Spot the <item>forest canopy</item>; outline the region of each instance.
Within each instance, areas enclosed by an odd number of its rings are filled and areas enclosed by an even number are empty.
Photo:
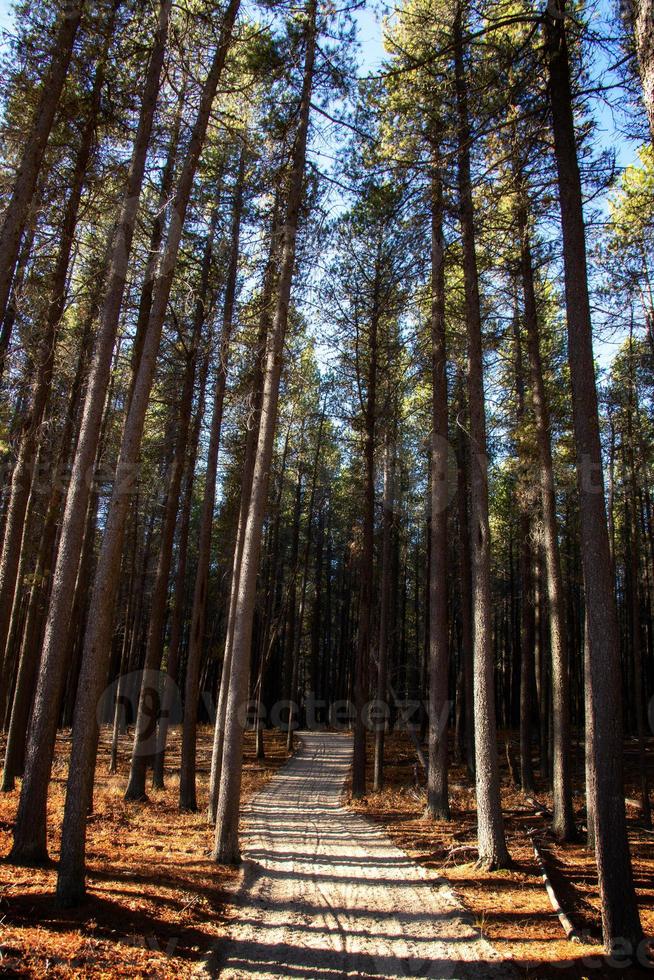
[[[58,731],[72,729],[56,896],[67,907],[84,901],[87,833],[100,736],[108,731],[115,771],[118,741],[127,729],[132,742],[125,798],[145,803],[170,780],[170,731],[180,725],[179,809],[206,808],[215,830],[214,862],[238,862],[244,732],[254,730],[261,757],[269,729],[281,727],[290,753],[297,727],[336,726],[335,707],[344,703],[353,741],[352,798],[384,787],[386,736],[398,724],[410,732],[431,821],[451,817],[450,764],[464,763],[476,794],[478,867],[495,872],[512,863],[502,812],[500,762],[515,732],[514,781],[528,798],[538,786],[551,795],[551,834],[562,843],[585,838],[597,861],[604,943],[643,941],[625,810],[623,739],[636,738],[639,821],[651,831],[651,697],[654,692],[654,283],[654,6],[650,0],[405,0],[389,10],[309,1],[173,0],[18,0],[6,27],[0,79],[0,722],[5,732],[2,791],[17,797],[9,863],[38,864],[49,860],[48,803]],[[198,792],[198,726],[213,726],[209,791]],[[572,772],[574,743],[583,744],[583,773]]]

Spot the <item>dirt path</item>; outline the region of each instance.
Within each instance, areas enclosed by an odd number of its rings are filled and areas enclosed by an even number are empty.
[[[406,857],[381,830],[341,806],[340,801],[351,761],[352,743],[347,735],[315,733],[301,735],[301,750],[245,811],[247,831],[244,843],[245,873],[229,924],[229,939],[207,965],[214,977],[315,978],[365,977],[498,978],[513,975],[497,958],[489,944],[480,938],[449,889]]]

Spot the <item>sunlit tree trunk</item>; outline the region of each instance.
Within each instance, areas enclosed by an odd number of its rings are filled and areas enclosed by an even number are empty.
[[[607,948],[617,939],[631,943],[635,949],[643,937],[634,888],[626,824],[623,789],[620,649],[616,605],[607,524],[593,352],[581,183],[576,146],[564,0],[552,0],[545,16],[546,48],[563,239],[568,341],[581,528],[581,547],[589,636],[589,675],[591,700],[594,768],[594,797],[591,801],[595,817],[596,853],[602,909],[603,936]]]
[[[623,0],[621,8],[628,22],[628,27],[632,33],[635,44],[639,71],[643,92],[643,100],[648,118],[651,137],[654,142],[654,0]]]
[[[9,200],[0,225],[0,322],[4,319],[23,233],[50,134],[73,55],[75,42],[85,4],[84,0],[63,4],[58,28],[52,50],[52,59],[42,84],[39,100],[23,152]]]
[[[222,334],[220,342],[208,452],[204,496],[200,524],[198,555],[187,659],[179,802],[180,810],[197,810],[195,771],[196,765],[196,739],[199,678],[204,641],[208,582],[219,448],[236,296],[245,163],[245,156],[242,150],[235,192],[230,243],[231,254],[225,293]]]
[[[431,539],[429,573],[429,753],[427,796],[427,815],[442,821],[449,818],[448,785],[448,745],[447,741],[449,708],[448,695],[449,659],[448,612],[448,542],[447,529],[449,498],[448,387],[445,315],[445,246],[443,232],[443,187],[439,146],[435,144],[432,149],[431,202],[431,289],[432,399],[430,534]]]
[[[470,162],[470,132],[464,58],[462,10],[459,2],[454,23],[455,77],[458,117],[458,164],[459,208],[463,242],[463,262],[468,349],[467,354],[467,380],[471,450],[470,457],[470,515],[472,578],[474,677],[475,754],[479,857],[480,864],[487,869],[501,868],[509,864],[501,807],[494,681],[494,666],[491,631],[492,609],[490,574],[490,535],[488,501],[488,467],[483,370],[482,331]]]
[[[89,380],[76,453],[68,489],[43,645],[42,656],[26,758],[25,772],[15,828],[11,860],[33,862],[47,860],[46,822],[46,803],[55,742],[60,701],[66,670],[66,648],[61,639],[67,635],[75,593],[75,583],[85,534],[87,507],[91,491],[93,468],[97,451],[116,335],[126,282],[128,265],[160,82],[172,0],[161,0],[157,32],[151,52],[143,93],[139,120],[123,202],[115,233],[115,241],[107,287]]]
[[[140,361],[139,371],[123,430],[114,486],[108,508],[105,529],[91,596],[73,726],[73,740],[64,814],[57,893],[60,903],[74,905],[83,899],[85,892],[85,844],[87,815],[92,793],[98,736],[96,707],[106,681],[111,650],[114,604],[117,590],[125,524],[137,470],[146,412],[155,371],[161,336],[194,179],[203,147],[216,91],[227,59],[240,0],[230,0],[223,15],[220,38],[209,73],[203,85],[197,114],[180,174],[173,203],[168,236],[153,297],[152,308]]]
[[[217,807],[214,858],[217,862],[232,863],[239,860],[238,824],[241,790],[243,725],[242,712],[247,693],[255,599],[262,531],[276,424],[279,387],[296,251],[296,238],[302,201],[316,49],[317,25],[317,0],[309,0],[306,12],[306,48],[302,91],[291,168],[274,319],[267,351],[259,431],[247,520],[245,530],[234,618],[233,644],[229,694],[227,703],[219,798]]]

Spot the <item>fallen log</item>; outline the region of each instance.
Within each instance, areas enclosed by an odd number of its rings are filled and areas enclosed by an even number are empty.
[[[535,838],[533,831],[529,831],[528,834],[531,840],[533,849],[551,905],[559,920],[567,938],[571,942],[580,944],[589,941],[587,936],[582,936],[570,920],[561,906],[551,881],[548,875],[542,855]]]

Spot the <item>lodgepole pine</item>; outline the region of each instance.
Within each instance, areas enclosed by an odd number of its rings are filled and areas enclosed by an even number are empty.
[[[432,356],[432,404],[430,532],[429,593],[429,728],[428,739],[429,753],[426,815],[437,820],[449,819],[448,786],[448,750],[447,737],[449,664],[448,609],[448,548],[447,525],[449,499],[448,476],[449,459],[447,357],[445,321],[445,246],[443,232],[443,190],[442,167],[438,143],[434,141],[432,147],[431,176],[431,334]]]
[[[385,708],[388,702],[388,670],[391,639],[392,577],[392,551],[393,543],[395,472],[396,462],[392,434],[389,426],[385,434],[383,473],[383,499],[382,556],[379,625],[379,644],[377,664],[376,696],[379,703],[384,706],[381,716],[375,724],[375,737],[373,771],[373,788],[376,793],[382,790],[384,781],[384,760],[385,734],[387,721]]]
[[[550,100],[563,238],[564,275],[568,333],[568,353],[572,390],[573,423],[580,508],[581,550],[589,639],[589,673],[592,722],[594,775],[592,805],[594,811],[597,863],[602,913],[603,937],[607,950],[614,940],[631,943],[634,951],[643,938],[633,881],[626,822],[623,790],[620,645],[606,512],[594,362],[581,182],[576,143],[564,0],[551,0],[544,17]]]
[[[535,686],[534,656],[535,623],[533,577],[533,561],[531,541],[532,527],[531,509],[526,478],[528,460],[522,460],[526,472],[518,484],[519,543],[520,611],[519,633],[520,667],[519,706],[520,786],[524,794],[533,794],[535,790],[532,760],[532,738],[533,690]],[[517,302],[513,323],[516,391],[517,399],[516,421],[519,430],[525,423],[525,385],[522,340]]]
[[[21,240],[39,175],[44,155],[73,55],[76,38],[85,6],[84,0],[63,3],[58,28],[52,50],[51,62],[42,84],[40,96],[31,127],[21,158],[9,200],[0,225],[0,322],[4,320],[10,296],[13,277],[21,246]],[[7,336],[3,340],[5,348],[9,341]]]
[[[479,859],[480,865],[488,870],[506,867],[510,862],[505,837],[501,806],[499,766],[496,732],[496,716],[492,638],[492,607],[490,573],[490,537],[488,491],[488,469],[481,315],[472,190],[470,152],[470,132],[465,64],[462,11],[463,0],[457,0],[454,24],[455,83],[458,118],[458,175],[459,209],[463,243],[463,262],[467,339],[467,382],[471,449],[470,458],[470,514],[473,620],[475,756]]]
[[[99,733],[96,715],[96,707],[107,679],[111,649],[114,603],[119,581],[119,571],[125,525],[136,473],[147,408],[155,371],[161,336],[194,179],[203,147],[214,100],[232,42],[232,37],[240,0],[230,0],[222,17],[221,32],[210,70],[203,86],[197,114],[176,188],[168,236],[153,297],[152,308],[140,360],[139,371],[123,431],[113,490],[108,508],[106,523],[91,596],[73,725],[73,739],[62,830],[62,844],[57,887],[58,901],[67,906],[79,904],[85,894],[85,849],[87,814],[92,795],[95,758]]]
[[[277,415],[281,370],[296,252],[296,239],[302,202],[317,41],[317,1],[309,0],[306,10],[306,47],[301,98],[289,180],[285,222],[283,227],[280,264],[273,326],[267,348],[260,421],[251,492],[245,529],[234,619],[232,662],[226,712],[220,788],[217,810],[214,861],[233,864],[240,859],[238,832],[242,769],[243,720],[242,711],[247,693],[255,600],[262,532]]]
[[[117,224],[108,281],[88,384],[77,448],[67,493],[42,652],[41,663],[26,757],[25,773],[15,827],[11,861],[29,863],[47,861],[46,821],[46,804],[62,690],[66,672],[66,645],[62,641],[69,629],[75,593],[75,584],[85,535],[88,504],[91,492],[92,474],[99,442],[114,347],[126,282],[128,267],[162,71],[172,0],[161,0],[157,26],[143,89],[140,114],[123,201]]]
[[[215,825],[220,783],[226,711],[231,672],[234,621],[244,541],[244,536],[250,499],[261,415],[261,404],[263,395],[264,365],[268,339],[272,326],[271,310],[278,269],[280,232],[279,225],[280,196],[276,193],[272,215],[269,250],[263,284],[256,353],[251,392],[252,409],[247,431],[241,495],[230,590],[226,638],[212,750],[208,812],[209,821]]]
[[[187,451],[192,412],[197,356],[202,330],[205,323],[207,299],[214,238],[218,212],[216,207],[213,214],[205,245],[201,267],[199,289],[195,307],[189,348],[177,418],[177,434],[169,472],[155,581],[151,600],[145,658],[137,711],[128,785],[125,794],[125,800],[142,800],[146,798],[145,784],[148,762],[154,754],[146,747],[156,735],[155,706],[159,696],[158,672],[162,661],[167,599],[180,492]]]
[[[230,348],[233,326],[238,273],[245,167],[245,149],[240,157],[233,207],[230,242],[230,258],[225,291],[222,330],[220,341],[210,431],[204,492],[200,523],[197,566],[195,579],[188,652],[187,656],[179,798],[180,811],[197,811],[196,786],[196,751],[197,717],[200,671],[204,642],[207,597],[218,461]]]

